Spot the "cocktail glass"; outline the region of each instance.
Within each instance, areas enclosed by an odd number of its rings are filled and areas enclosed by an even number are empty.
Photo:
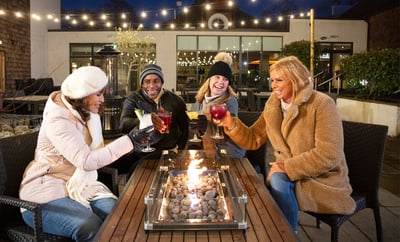
[[[139,129],[143,129],[150,126],[153,126],[153,127],[146,132],[152,132],[154,129],[154,127],[151,118],[151,114],[144,114],[140,120]],[[150,140],[149,142],[148,140],[147,145],[143,150],[142,148],[142,152],[146,152],[146,153],[155,151],[155,149],[154,147],[150,147]]]
[[[162,119],[164,123],[167,127],[165,131],[162,132],[164,133],[169,133],[170,129],[171,122],[172,118],[172,112],[168,111],[164,109],[159,109],[158,111],[158,115],[160,119]]]
[[[191,127],[197,127],[198,122],[198,118],[199,112],[195,111],[187,111],[187,114],[190,120],[190,123]],[[188,141],[193,142],[201,142],[202,140],[198,138],[197,132],[198,134],[198,129],[196,128],[194,128],[194,134],[193,138]]]
[[[221,120],[226,114],[227,110],[227,108],[226,104],[216,104],[214,103],[210,105],[210,113],[211,117],[217,120]],[[223,139],[224,137],[223,133],[220,133],[220,130],[218,126],[216,128],[216,134],[211,138],[218,139]]]

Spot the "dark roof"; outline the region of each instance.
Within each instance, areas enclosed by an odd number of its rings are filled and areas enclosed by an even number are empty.
[[[347,11],[342,14],[339,18],[348,19],[361,19],[365,20],[369,19],[369,17],[373,16],[381,12],[394,8],[399,7],[400,3],[400,1],[398,0],[361,0],[357,3]]]

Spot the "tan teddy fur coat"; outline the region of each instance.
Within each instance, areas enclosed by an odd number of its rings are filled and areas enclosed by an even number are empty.
[[[246,149],[252,150],[257,148],[268,139],[273,147],[276,161],[283,161],[286,172],[290,179],[296,182],[295,189],[299,210],[326,213],[351,214],[355,208],[355,202],[350,196],[352,189],[349,183],[348,170],[343,149],[343,134],[341,118],[332,99],[328,96],[312,89],[312,84],[299,92],[284,118],[282,113],[280,101],[273,93],[268,100],[262,114],[252,127],[248,128],[241,123],[239,119],[236,119],[236,127],[229,132],[225,127],[225,132],[238,144]]]

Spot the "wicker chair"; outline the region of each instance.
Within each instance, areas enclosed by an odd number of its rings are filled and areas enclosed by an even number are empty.
[[[353,214],[349,215],[308,213],[317,218],[317,227],[320,228],[320,221],[327,223],[331,228],[331,242],[338,241],[339,227],[356,213],[366,208],[371,208],[374,214],[376,229],[377,241],[382,241],[383,237],[378,195],[380,173],[383,161],[388,129],[387,126],[354,122],[347,121],[343,121],[344,137],[344,150],[349,171],[350,182],[353,189],[352,197],[356,201],[357,207]]]
[[[259,172],[263,175],[264,181],[267,176],[268,169],[267,166],[267,142],[264,144],[256,150],[247,150],[246,152],[246,156],[250,162],[256,169],[260,169]],[[242,122],[248,126],[251,126],[259,117],[261,113],[262,112],[255,112],[239,111],[238,113],[238,117]]]
[[[37,142],[38,132],[36,132],[0,139],[0,162],[5,169],[0,173],[1,177],[0,180],[6,180],[4,194],[0,194],[0,239],[16,241],[71,241],[61,237],[48,234],[42,232],[41,212],[40,205],[35,203],[22,200],[18,198],[19,187],[22,177],[24,171],[29,162],[33,160],[35,147]],[[24,208],[33,212],[34,218],[35,229],[32,229],[26,225],[22,219],[20,212],[20,208]]]

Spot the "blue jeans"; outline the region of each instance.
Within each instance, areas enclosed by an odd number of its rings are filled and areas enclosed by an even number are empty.
[[[107,217],[114,205],[116,200],[112,198],[108,198],[100,199],[90,202],[91,210],[79,203],[69,198],[61,198],[41,205],[42,215],[43,231],[46,233],[53,234],[65,237],[71,238],[76,241],[92,241],[97,232],[102,224],[103,220]],[[31,211],[24,211],[22,214],[23,219],[28,226],[33,227],[33,217]]]
[[[297,200],[296,200],[294,188],[296,184],[290,180],[286,173],[279,172],[273,174],[270,179],[270,190],[271,194],[287,219],[292,227],[294,231],[297,231],[298,216],[299,216]]]

